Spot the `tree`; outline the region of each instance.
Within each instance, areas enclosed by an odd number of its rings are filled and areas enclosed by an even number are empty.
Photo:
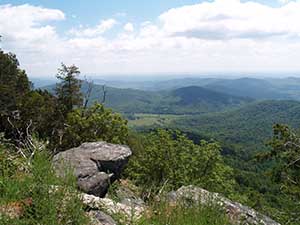
[[[101,104],[94,104],[94,105],[86,109],[82,107],[74,110],[74,111],[69,113],[65,122],[65,128],[62,135],[58,141],[58,137],[53,136],[53,140],[52,142],[55,146],[51,147],[57,151],[65,150],[74,147],[76,147],[85,142],[100,141],[106,141],[111,143],[120,144],[126,144],[128,135],[127,121],[122,119],[120,115],[112,112],[111,110],[107,109]]]
[[[292,129],[285,125],[280,124],[276,124],[273,128],[273,137],[269,144],[272,149],[268,152],[257,156],[261,159],[271,161],[273,166],[271,174],[274,181],[281,186],[281,193],[284,197],[284,207],[285,211],[281,213],[279,219],[283,219],[281,220],[289,222],[285,224],[299,224],[300,218],[299,213],[300,207],[299,203],[300,199],[300,138]]]
[[[130,178],[134,180],[139,185],[143,186],[147,190],[151,189],[155,192],[164,187],[167,189],[175,189],[185,185],[198,185],[213,191],[224,192],[231,192],[233,187],[234,181],[232,178],[232,169],[225,164],[220,154],[221,147],[216,143],[210,143],[202,140],[199,145],[195,144],[184,135],[179,132],[174,132],[160,129],[145,136],[143,141],[143,145],[138,151],[134,148],[134,154],[129,163],[127,171]]]
[[[82,81],[77,78],[77,77],[80,73],[79,69],[75,65],[67,66],[66,65],[62,63],[60,68],[58,69],[58,73],[56,77],[61,81],[56,87],[56,94],[61,108],[62,114],[66,117],[68,113],[72,111],[76,106],[78,107],[82,106],[83,102],[83,100],[82,95],[80,90]]]
[[[0,49],[0,102],[0,132],[5,132],[6,136],[13,136],[13,130],[8,120],[18,119],[20,120],[19,116],[22,109],[21,103],[25,95],[30,92],[31,85],[25,72],[19,68],[19,63],[15,55],[11,53],[5,53]]]
[[[31,131],[37,134],[41,138],[46,139],[50,137],[56,126],[57,120],[57,98],[49,92],[45,90],[35,90],[30,92],[22,99],[21,106],[22,104],[22,109],[20,113],[21,120],[20,122],[24,128],[28,122],[32,120]]]
[[[19,63],[15,55],[11,53],[4,53],[0,48],[0,94],[1,92],[0,101],[0,112],[2,115],[18,109],[18,104],[22,96],[23,96],[30,91],[31,83],[30,83],[24,70],[19,69]]]
[[[278,124],[273,127],[273,137],[269,144],[272,148],[272,150],[262,156],[266,159],[271,159],[276,162],[273,174],[274,179],[278,182],[282,182],[285,186],[289,187],[289,191],[293,190],[296,188],[298,193],[300,194],[300,139],[294,131],[285,125]],[[290,188],[293,187],[293,189]]]

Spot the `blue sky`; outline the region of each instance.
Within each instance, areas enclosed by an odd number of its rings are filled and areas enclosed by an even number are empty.
[[[88,25],[94,25],[102,19],[108,18],[114,16],[122,17],[123,14],[126,14],[126,19],[131,21],[134,23],[139,23],[150,20],[155,20],[160,14],[169,9],[198,3],[205,1],[197,0],[148,0],[150,1],[142,0],[73,0],[5,0],[1,0],[0,4],[12,4],[14,5],[29,4],[37,6],[42,6],[48,8],[53,8],[62,10],[66,15],[68,19],[59,25],[60,30],[79,24]],[[255,2],[257,2],[276,7],[281,5],[278,0],[260,0]],[[212,0],[207,1],[211,2]],[[72,17],[76,16],[76,18]]]
[[[300,1],[278,0],[240,0],[209,0],[205,1],[187,0],[153,0],[149,1],[127,0],[63,0],[0,0],[0,34],[4,37],[1,46],[5,51],[11,51],[17,54],[22,66],[31,76],[47,76],[55,72],[60,62],[73,63],[79,66],[83,72],[90,74],[178,74],[182,73],[189,74],[244,72],[262,72],[291,73],[300,71],[300,66],[296,59],[300,57],[300,26],[294,21],[299,21]]]
[[[36,0],[4,0],[0,3],[18,5],[23,4],[30,4],[38,6],[42,6],[48,8],[53,8],[62,10],[67,16],[71,20],[66,20],[65,23],[66,26],[70,26],[78,24],[90,25],[94,25],[102,19],[108,18],[114,16],[119,16],[125,13],[128,20],[132,21],[137,23],[149,20],[155,20],[158,15],[167,10],[171,8],[176,7],[192,4],[199,3],[199,0],[152,0],[148,1],[132,0],[46,0],[42,1]],[[76,14],[76,19],[72,18]]]

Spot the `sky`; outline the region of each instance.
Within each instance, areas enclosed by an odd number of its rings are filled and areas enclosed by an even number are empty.
[[[33,0],[0,0],[0,31],[1,39],[0,46],[3,50],[15,53],[20,61],[21,67],[25,69],[30,77],[53,77],[62,61],[68,65],[74,64],[78,66],[83,74],[120,76],[125,75],[142,76],[159,74],[164,75],[169,74],[254,73],[291,74],[300,72],[300,0],[208,0],[204,1],[196,0],[153,0],[149,1],[131,0],[45,0],[41,1]]]

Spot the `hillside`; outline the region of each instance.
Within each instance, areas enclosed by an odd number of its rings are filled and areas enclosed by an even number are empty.
[[[164,109],[170,114],[195,114],[211,112],[216,112],[225,110],[243,105],[252,101],[253,100],[249,98],[239,97],[218,92],[207,89],[202,87],[194,86],[187,87],[181,88],[165,93],[164,98],[162,98],[166,101],[161,103],[168,109]]]
[[[161,92],[165,91],[169,92],[178,89],[193,86],[201,87],[230,95],[244,97],[248,97],[261,100],[300,100],[300,79],[295,77],[279,78],[266,78],[262,79],[242,77],[237,79],[205,78],[193,77],[195,78],[177,78],[166,80],[145,80],[139,79],[136,81],[131,79],[127,80],[111,80],[95,79],[94,82],[96,86],[100,85],[100,86],[104,85],[110,87],[120,89],[131,89],[149,92]],[[53,79],[33,79],[34,87],[37,88],[51,84],[55,82]]]
[[[174,121],[172,125],[174,127],[203,136],[214,138],[222,143],[226,146],[234,146],[235,150],[240,150],[246,152],[260,151],[265,149],[265,142],[272,136],[272,126],[277,123],[287,124],[293,127],[299,126],[300,122],[300,103],[295,101],[281,101],[269,100],[267,101],[255,102],[239,109],[220,113],[214,113],[206,115],[181,118]]]
[[[216,90],[229,94],[239,96],[249,97],[257,99],[284,99],[288,97],[282,93],[280,93],[277,89],[273,87],[273,85],[266,80],[251,78],[241,78],[239,79],[225,79],[208,84],[206,87],[212,89],[212,90]]]
[[[94,79],[95,84],[101,85],[105,85],[118,88],[122,88],[124,89],[129,88],[148,91],[154,91],[173,90],[179,88],[191,86],[204,86],[213,82],[220,80],[221,79],[215,78],[203,78],[193,77],[189,77],[187,78],[178,78],[158,80],[154,78],[150,80],[144,79],[146,80],[136,80],[128,79],[124,80],[118,79],[120,80],[114,80]]]
[[[208,102],[217,106],[218,105],[222,105],[239,104],[244,101],[248,101],[252,100],[250,98],[246,98],[238,97],[218,92],[207,89],[202,87],[194,86],[190,86],[188,87],[180,88],[173,91],[170,93],[174,96],[180,98],[180,103],[184,105],[194,104],[198,104],[202,102]]]
[[[171,114],[195,114],[211,112],[216,112],[228,109],[234,107],[238,107],[252,101],[250,98],[238,97],[210,90],[202,87],[191,86],[170,91],[153,92],[134,89],[124,89],[109,87],[105,87],[106,93],[105,106],[111,108],[115,111],[128,114],[137,113]],[[103,86],[95,84],[94,85],[90,98],[90,104],[96,101],[103,101]],[[82,93],[86,93],[88,86],[85,82],[82,86]],[[43,88],[53,92],[54,86],[51,85]]]

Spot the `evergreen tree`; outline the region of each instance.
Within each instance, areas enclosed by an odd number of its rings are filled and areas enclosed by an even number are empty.
[[[5,114],[7,115],[10,111],[18,110],[18,105],[21,98],[23,96],[30,91],[31,84],[30,83],[24,70],[19,69],[19,63],[15,55],[11,53],[4,53],[0,48],[0,94],[1,92],[0,101],[0,112],[2,115]]]
[[[82,95],[80,91],[82,81],[77,78],[77,77],[80,73],[79,69],[75,65],[67,66],[66,65],[62,63],[61,68],[58,69],[58,73],[56,77],[61,81],[56,87],[56,96],[57,94],[59,104],[64,117],[66,117],[68,113],[72,111],[76,106],[78,107],[82,105],[83,101]]]
[[[13,135],[12,127],[10,123],[9,124],[9,119],[12,120],[16,119],[20,120],[19,116],[22,109],[22,100],[26,94],[30,92],[31,85],[24,70],[19,69],[19,63],[15,55],[11,53],[5,53],[0,49],[0,102],[0,132],[4,132],[9,136]]]

